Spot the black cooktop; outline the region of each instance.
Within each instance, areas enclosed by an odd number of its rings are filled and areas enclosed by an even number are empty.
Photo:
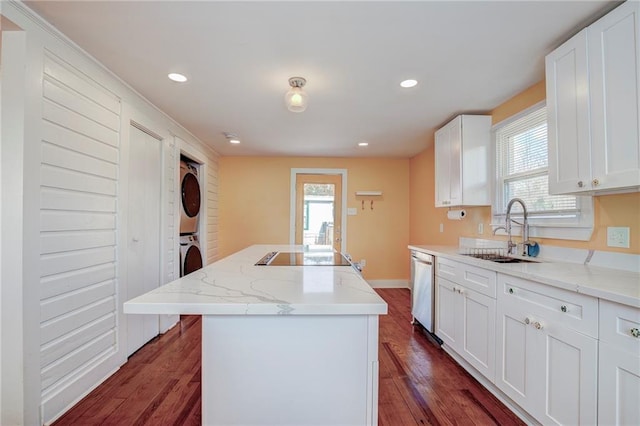
[[[342,254],[333,252],[269,252],[254,265],[259,266],[350,266],[351,264]]]

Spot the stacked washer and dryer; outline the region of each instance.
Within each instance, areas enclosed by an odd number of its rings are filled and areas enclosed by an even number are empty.
[[[180,277],[184,276],[198,269],[202,268],[203,264],[198,235],[198,226],[201,203],[201,194],[200,187],[196,165],[185,157],[181,157],[180,166],[181,215],[180,222]]]

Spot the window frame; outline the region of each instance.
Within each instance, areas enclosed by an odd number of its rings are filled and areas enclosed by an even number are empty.
[[[564,215],[560,212],[550,217],[540,214],[533,214],[528,217],[530,229],[530,237],[534,237],[588,241],[593,233],[594,223],[593,196],[576,196],[576,212]],[[492,168],[494,172],[492,194],[493,192],[491,228],[495,234],[497,227],[505,226],[506,214],[503,209],[505,180],[498,169],[498,155],[497,131],[510,124],[546,106],[546,101],[541,101],[493,125],[491,129],[492,149]],[[521,226],[512,222],[512,235],[521,235]],[[512,218],[521,221],[523,216],[521,212],[512,213]],[[548,169],[537,169],[535,174],[540,175],[548,174]],[[496,235],[506,235],[505,231],[496,233]]]

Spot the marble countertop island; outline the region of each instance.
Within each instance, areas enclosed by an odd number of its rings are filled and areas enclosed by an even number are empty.
[[[202,423],[208,425],[346,425],[361,425],[374,426],[378,424],[378,316],[387,313],[387,305],[352,266],[254,266],[268,252],[304,252],[303,246],[277,245],[254,245],[170,283],[126,302],[123,310],[129,314],[202,314]]]
[[[257,261],[270,251],[303,252],[303,246],[285,245],[254,245],[188,275],[124,303],[124,312],[131,314],[182,314],[215,315],[376,315],[387,313],[387,306],[383,299],[372,289],[356,270],[349,266],[253,266]]]

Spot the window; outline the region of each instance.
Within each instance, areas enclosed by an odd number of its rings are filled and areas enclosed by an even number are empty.
[[[496,179],[493,215],[495,226],[504,225],[508,202],[514,198],[521,198],[527,206],[532,236],[573,239],[589,239],[593,226],[593,213],[591,197],[579,197],[567,195],[549,195],[548,186],[547,116],[545,104],[539,104],[494,127],[496,160]],[[512,216],[522,216],[522,210],[519,204],[513,204]],[[574,228],[569,233],[566,228]]]

